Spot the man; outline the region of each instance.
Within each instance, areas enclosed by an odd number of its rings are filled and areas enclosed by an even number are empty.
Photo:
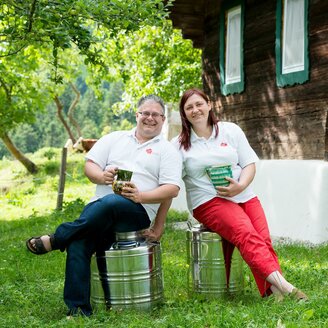
[[[81,314],[88,316],[92,314],[92,310],[90,302],[90,260],[93,252],[110,248],[115,232],[136,231],[146,229],[153,223],[150,229],[144,235],[153,240],[159,239],[162,233],[166,214],[172,198],[177,196],[179,192],[182,166],[179,154],[169,142],[162,137],[161,132],[165,118],[164,113],[165,107],[162,99],[154,95],[150,95],[139,99],[136,116],[137,126],[130,131],[117,131],[100,138],[86,156],[85,173],[91,182],[96,184],[96,194],[90,203],[86,205],[79,218],[73,222],[67,222],[58,226],[54,234],[30,238],[26,243],[28,250],[37,255],[58,249],[67,251],[65,283],[64,290],[64,300],[69,309],[68,317]],[[112,185],[118,168],[133,171],[131,183],[123,189],[121,195],[113,194]]]

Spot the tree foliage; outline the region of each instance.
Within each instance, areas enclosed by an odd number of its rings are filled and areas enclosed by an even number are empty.
[[[40,101],[45,98],[39,96],[42,91],[44,80],[37,78],[40,76],[30,77],[36,72],[40,73],[40,66],[36,67],[40,58],[38,52],[46,55],[45,62],[52,64],[52,74],[47,77],[57,84],[63,82],[63,75],[59,74],[58,70],[66,70],[67,66],[63,67],[63,58],[68,58],[68,50],[73,49],[78,51],[78,55],[82,56],[86,64],[91,63],[101,64],[98,47],[94,45],[101,41],[97,36],[97,29],[105,29],[107,37],[114,37],[120,30],[133,31],[146,24],[159,24],[162,18],[168,14],[161,0],[140,0],[126,1],[118,0],[104,1],[82,0],[63,0],[59,1],[43,0],[3,0],[0,5],[0,77],[0,107],[1,117],[0,136],[13,154],[19,154],[8,134],[17,124],[33,121]],[[36,57],[26,56],[26,52],[34,52]],[[47,71],[51,71],[50,66]]]
[[[137,30],[140,26],[159,24],[163,18],[167,16],[167,9],[171,2],[164,6],[162,0],[102,0],[63,0],[59,1],[51,0],[2,0],[0,7],[0,21],[1,45],[0,56],[6,56],[16,54],[31,44],[42,46],[51,43],[57,48],[67,49],[74,43],[82,53],[88,54],[90,59],[96,59],[97,53],[92,51],[92,45],[97,42],[93,29],[104,27],[108,32],[110,38],[122,30],[130,31]]]
[[[25,151],[34,151],[43,146],[61,146],[68,137],[63,128],[54,118],[55,112],[55,98],[62,104],[62,112],[67,115],[70,106],[74,100],[74,94],[70,85],[74,84],[81,95],[71,119],[76,120],[82,127],[78,133],[88,138],[98,138],[101,134],[120,128],[129,128],[134,122],[134,105],[139,97],[148,93],[155,93],[161,96],[168,102],[175,102],[186,87],[201,85],[201,68],[200,51],[193,48],[190,41],[183,40],[180,31],[174,30],[170,22],[166,19],[171,2],[159,0],[120,0],[102,1],[80,0],[63,0],[59,2],[48,0],[3,0],[0,4],[0,137],[5,136],[11,148],[15,145],[10,139],[9,134],[13,135],[13,140]],[[0,157],[5,153],[0,144]]]
[[[81,54],[87,63],[91,62],[101,64],[100,47],[95,45],[102,41],[99,37],[98,30],[105,31],[101,34],[109,38],[113,37],[122,31],[132,31],[148,24],[161,24],[162,19],[167,15],[167,9],[161,0],[140,0],[126,1],[118,0],[104,1],[82,0],[63,0],[59,1],[43,0],[3,0],[0,5],[0,66],[0,76],[7,78],[1,80],[1,109],[9,111],[13,108],[18,110],[14,103],[19,98],[35,98],[39,96],[37,92],[39,79],[30,79],[31,74],[37,71],[38,62],[41,52],[46,62],[54,64],[54,73],[51,78],[56,82],[62,82],[63,74],[57,74],[59,69],[65,71],[71,66],[66,63]],[[32,117],[33,107],[24,105],[20,110],[25,111],[30,110],[29,114],[22,116],[21,121],[26,122],[26,117]],[[78,53],[66,52],[71,48],[77,49]],[[8,120],[2,120],[7,127]],[[25,90],[17,90],[22,87]],[[45,69],[49,71],[50,67]]]
[[[0,59],[0,134],[9,131],[21,123],[31,123],[34,119],[34,113],[44,107],[45,103],[49,100],[49,94],[45,91],[39,94],[39,90],[43,89],[43,81],[39,67],[41,58],[35,49],[29,48],[25,48],[20,55],[12,56]]]
[[[155,93],[161,96],[168,101],[175,102],[179,99],[183,91],[192,86],[201,86],[201,60],[200,51],[193,48],[190,40],[185,40],[182,38],[181,31],[173,29],[170,21],[166,21],[163,27],[143,27],[132,35],[121,34],[119,40],[120,48],[118,59],[120,59],[120,72],[122,77],[125,82],[125,96],[133,98],[138,98],[143,95],[149,93]]]
[[[119,33],[115,38],[109,39],[104,38],[101,48],[106,50],[101,53],[107,57],[102,59],[106,66],[94,65],[93,69],[98,79],[103,80],[116,78],[122,80],[125,86],[122,102],[116,104],[117,109],[124,111],[131,107],[142,95],[152,93],[160,95],[167,101],[172,102],[176,102],[184,90],[193,86],[201,86],[201,76],[202,72],[201,59],[201,51],[193,48],[191,41],[182,39],[181,31],[173,29],[171,22],[167,20],[163,22],[162,26],[145,26],[141,28],[133,33]]]

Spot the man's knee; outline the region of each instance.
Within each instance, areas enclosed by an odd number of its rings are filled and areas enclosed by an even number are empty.
[[[95,244],[91,240],[83,239],[76,239],[78,240],[73,240],[67,247],[67,256],[70,257],[80,258],[89,257],[91,258],[92,255],[95,251]]]

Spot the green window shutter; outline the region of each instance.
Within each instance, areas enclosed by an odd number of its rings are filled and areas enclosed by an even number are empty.
[[[220,67],[220,72],[221,92],[223,95],[227,95],[235,93],[240,93],[244,91],[244,58],[243,54],[244,50],[243,48],[244,38],[244,0],[234,0],[232,1],[226,1],[223,3],[220,17],[220,59],[219,63]]]
[[[282,0],[277,0],[276,23],[276,72],[277,86],[281,87],[305,83],[309,78],[309,68],[308,45],[308,0]],[[305,7],[301,8],[303,17],[297,16],[293,17],[299,18],[300,28],[296,33],[302,38],[300,43],[298,41],[298,47],[293,47],[287,42],[293,38],[289,32],[287,27],[288,23],[288,18],[294,14],[295,16],[295,11],[288,12],[288,6],[293,1],[295,2],[300,1],[300,5]],[[295,55],[295,65],[288,65],[284,63],[284,58],[288,57],[287,54],[288,49],[289,58]]]

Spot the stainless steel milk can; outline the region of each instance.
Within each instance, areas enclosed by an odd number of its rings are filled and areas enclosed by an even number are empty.
[[[102,255],[93,256],[91,262],[91,303],[95,306],[103,306],[117,308],[127,308],[150,309],[154,306],[160,304],[163,300],[163,279],[161,263],[161,250],[160,243],[150,243],[141,237],[139,232],[129,232],[125,233],[116,233],[116,241],[109,250],[105,251]]]
[[[243,291],[243,260],[237,248],[224,240],[216,233],[209,231],[201,225],[197,225],[189,228],[186,233],[187,241],[187,258],[189,266],[188,279],[188,287],[190,292],[212,296],[219,296],[228,293],[235,293]]]

